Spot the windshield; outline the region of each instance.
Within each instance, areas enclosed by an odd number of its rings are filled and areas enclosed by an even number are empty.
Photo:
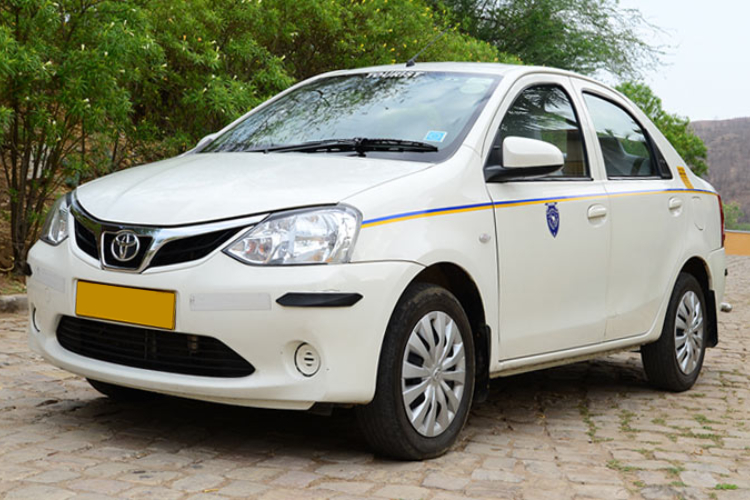
[[[459,147],[469,129],[500,80],[500,76],[441,72],[389,71],[330,77],[312,82],[295,90],[253,113],[213,141],[201,152],[227,152],[260,151],[264,149],[298,145],[315,141],[366,139],[385,139],[425,143],[434,147],[421,150],[368,151],[366,156],[423,161],[437,161],[447,158]],[[340,154],[354,154],[350,152],[316,148],[315,153]]]

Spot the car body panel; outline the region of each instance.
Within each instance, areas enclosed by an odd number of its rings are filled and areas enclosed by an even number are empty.
[[[83,185],[76,190],[77,197],[84,209],[98,219],[110,222],[157,226],[174,226],[226,219],[290,208],[334,204],[357,192],[404,175],[428,168],[429,164],[361,158],[346,158],[296,153],[206,153],[178,157],[147,165],[123,170]]]

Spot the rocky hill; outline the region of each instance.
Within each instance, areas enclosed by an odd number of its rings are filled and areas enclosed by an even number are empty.
[[[739,119],[708,121],[694,121],[692,125],[696,133],[706,144],[708,151],[708,158],[709,172],[707,178],[717,189],[722,196],[724,202],[737,201],[745,214],[743,222],[750,222],[750,118],[737,118]]]

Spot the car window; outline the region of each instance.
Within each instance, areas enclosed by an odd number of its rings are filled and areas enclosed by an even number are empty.
[[[563,153],[565,159],[564,168],[549,177],[588,177],[588,171],[580,125],[569,97],[561,87],[550,85],[529,87],[517,97],[504,117],[494,144],[489,164],[502,164],[502,145],[505,137],[514,136],[541,140],[557,146]]]
[[[367,156],[424,161],[432,161],[444,159],[458,148],[500,80],[500,76],[443,72],[398,71],[375,71],[370,73],[335,76],[316,80],[294,90],[247,117],[215,140],[201,152],[230,152],[257,151],[267,147],[302,144],[317,141],[361,138],[402,140],[425,142],[436,147],[438,152],[424,154],[367,152]]]
[[[584,92],[584,99],[596,130],[597,135],[602,152],[608,177],[648,177],[659,176],[657,163],[654,158],[649,140],[645,132],[629,113],[619,106],[607,100]]]

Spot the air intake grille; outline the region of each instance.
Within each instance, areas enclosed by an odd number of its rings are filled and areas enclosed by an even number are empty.
[[[208,255],[226,242],[243,227],[242,226],[194,235],[168,241],[161,246],[151,258],[146,268],[152,268],[188,262],[200,259]],[[125,262],[119,261],[113,253],[113,241],[122,227],[114,226],[104,231],[101,237],[104,254],[102,258],[106,266],[117,269],[130,270],[140,270],[142,266],[147,253],[154,242],[152,236],[138,235],[138,250],[135,256]],[[100,259],[97,239],[94,233],[75,218],[75,240],[78,247],[86,254],[96,259]]]
[[[98,254],[96,238],[93,232],[85,228],[76,218],[75,223],[75,237],[77,245],[82,251],[95,259],[99,258]]]
[[[251,375],[255,370],[251,364],[222,342],[212,337],[186,334],[113,324],[71,317],[62,317],[57,330],[57,338],[62,347],[76,354],[99,360],[127,366],[165,372],[212,377],[233,378]]]
[[[238,227],[225,230],[219,231],[179,239],[168,242],[161,247],[152,260],[149,267],[154,267],[163,266],[196,260],[204,257],[230,238],[234,234],[238,231]]]

